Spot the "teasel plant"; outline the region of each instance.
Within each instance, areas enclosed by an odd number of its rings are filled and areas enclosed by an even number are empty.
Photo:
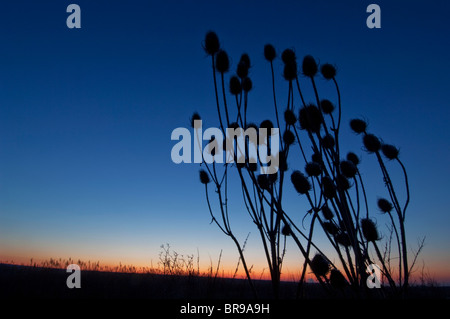
[[[200,180],[205,186],[206,200],[212,222],[236,244],[246,276],[256,298],[257,294],[245,256],[243,247],[232,230],[228,208],[228,193],[230,173],[235,170],[241,187],[244,206],[251,220],[256,226],[270,273],[274,297],[278,298],[280,294],[280,282],[287,240],[293,241],[304,261],[299,266],[301,275],[298,284],[297,298],[305,295],[306,274],[312,273],[325,291],[331,295],[344,290],[356,296],[406,296],[410,274],[421,247],[409,266],[405,223],[410,196],[407,171],[399,156],[399,148],[385,143],[380,138],[368,131],[368,123],[361,119],[350,120],[350,129],[362,136],[364,150],[375,157],[387,190],[388,198],[379,198],[377,204],[380,211],[388,216],[388,228],[392,234],[382,248],[383,239],[373,216],[369,212],[370,205],[362,175],[359,170],[360,157],[352,152],[345,154],[341,153],[342,108],[340,89],[336,78],[337,70],[334,65],[327,63],[319,65],[313,57],[307,54],[300,63],[293,49],[285,49],[279,57],[276,50],[270,43],[264,46],[263,54],[268,63],[272,85],[274,123],[270,118],[256,125],[246,117],[253,85],[250,76],[251,61],[247,54],[242,54],[233,75],[226,77],[230,72],[230,60],[215,32],[211,31],[204,37],[203,48],[211,60],[214,93],[218,119],[221,131],[226,136],[225,128],[266,128],[268,135],[273,134],[273,128],[278,128],[280,132],[277,136],[279,148],[277,155],[278,164],[276,173],[261,173],[254,158],[245,150],[239,158],[235,153],[234,163],[201,162]],[[301,221],[292,213],[285,211],[284,200],[286,187],[293,187],[308,207]],[[287,87],[286,104],[282,109],[277,96],[274,60],[281,58],[283,67],[282,74]],[[395,161],[403,174],[406,197],[403,201],[398,196],[387,165],[387,161]],[[371,274],[366,270],[370,264],[377,264],[387,282],[379,289],[369,289],[367,283]],[[321,98],[317,82],[320,76],[335,89],[334,103],[329,99]],[[333,250],[333,255],[327,256],[325,249],[318,246],[317,233],[321,229]],[[313,103],[305,101],[301,80],[312,83]],[[218,141],[213,137],[208,145],[210,155],[214,157],[218,143],[238,145],[232,141]],[[264,144],[270,151],[272,142],[265,136],[258,135],[258,144]],[[191,117],[191,125],[195,130],[195,120],[201,119],[197,112]],[[398,267],[391,263],[394,258],[399,259]],[[218,199],[215,205],[211,199],[211,193]],[[258,159],[262,156],[255,144]],[[246,140],[246,150],[251,142]],[[288,158],[293,167],[288,167]],[[392,257],[395,250],[397,257]]]

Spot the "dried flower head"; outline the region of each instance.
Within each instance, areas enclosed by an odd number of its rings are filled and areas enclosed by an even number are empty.
[[[320,107],[323,113],[326,114],[330,114],[334,111],[335,107],[332,102],[327,99],[323,99],[320,103]]]
[[[221,73],[225,73],[229,71],[230,64],[228,55],[225,50],[221,50],[217,52],[216,59],[216,67],[217,71]]]
[[[207,184],[211,181],[210,180],[208,173],[204,170],[202,168],[199,172],[200,181],[201,183],[206,185]]]
[[[267,61],[271,62],[275,59],[276,55],[276,51],[272,44],[266,44],[264,47],[264,56]]]
[[[289,109],[286,109],[284,113],[284,117],[287,125],[295,125],[297,119],[293,111]]]
[[[381,143],[380,141],[375,135],[371,134],[365,134],[363,138],[363,143],[366,149],[369,153],[373,153],[379,151],[381,147]]]
[[[263,190],[269,190],[270,188],[270,182],[267,174],[260,174],[259,176],[258,174],[257,180],[259,187]]]
[[[343,175],[348,178],[352,178],[356,175],[357,171],[357,168],[353,162],[348,160],[345,160],[340,162],[340,169]]]
[[[392,145],[388,144],[383,144],[381,147],[381,149],[385,157],[391,160],[397,159],[399,154],[399,149],[396,147]]]
[[[283,151],[279,151],[278,156],[278,162],[279,170],[282,171],[287,171],[288,169],[287,159],[286,155],[285,150],[281,150]]]
[[[315,105],[311,104],[301,108],[299,112],[299,122],[301,129],[303,129],[311,132],[318,133],[320,130],[323,121],[323,117],[321,112],[320,111]]]
[[[284,236],[290,236],[291,232],[292,232],[291,227],[287,224],[286,224],[282,227],[281,232]]]
[[[350,122],[350,126],[353,131],[358,134],[366,132],[367,127],[367,123],[363,120],[359,119],[352,119]]]
[[[281,57],[283,62],[286,64],[293,62],[296,62],[296,56],[295,52],[291,49],[285,49],[282,53]]]
[[[238,77],[236,76],[232,76],[230,79],[229,87],[230,89],[230,93],[233,95],[237,95],[241,93],[242,92],[242,88],[241,83]]]
[[[291,132],[293,131],[287,130],[283,133],[283,140],[286,145],[292,145],[295,141],[295,137],[294,133]]]
[[[237,66],[236,72],[239,77],[240,78],[242,79],[248,76],[249,71],[249,67],[247,63],[242,61],[240,61]]]
[[[322,181],[322,191],[324,196],[329,199],[335,197],[336,193],[336,187],[333,181],[330,177],[326,176],[324,176],[321,181]]]
[[[252,82],[250,78],[248,77],[246,77],[242,79],[242,88],[244,91],[245,92],[249,92],[252,88]]]
[[[351,152],[349,152],[346,157],[348,161],[350,161],[356,166],[360,163],[360,159],[359,158],[355,153]]]
[[[240,58],[240,62],[238,63],[243,63],[247,68],[248,70],[251,66],[251,64],[249,55],[247,53],[243,53]]]
[[[326,135],[322,137],[322,146],[327,149],[331,149],[335,146],[335,142],[334,137],[330,134],[326,134]]]
[[[294,187],[299,194],[304,194],[308,193],[311,188],[311,185],[309,181],[304,175],[304,174],[297,170],[291,174],[291,182],[293,183]]]
[[[329,220],[333,219],[334,215],[334,214],[331,209],[330,209],[328,205],[324,204],[321,209],[324,219]]]
[[[316,162],[310,162],[305,165],[305,172],[306,172],[308,176],[315,176],[313,177],[319,176],[322,172],[322,165]]]
[[[392,211],[393,207],[393,206],[391,203],[391,202],[384,198],[379,198],[377,202],[378,207],[382,213],[388,213]]]
[[[198,128],[199,126],[199,122],[195,122],[200,120],[201,120],[201,119],[200,115],[196,112],[195,111],[190,119],[191,127],[194,128]]]
[[[322,225],[324,230],[331,235],[335,235],[339,232],[339,228],[332,222],[323,222],[323,224]]]
[[[375,224],[372,220],[368,218],[363,218],[365,219],[361,219],[361,226],[362,232],[367,241],[371,242],[372,241],[376,241],[380,239],[377,228]]]
[[[351,246],[351,243],[350,238],[346,232],[342,231],[339,232],[339,233],[334,236],[334,238],[338,244],[343,245],[341,246],[347,247]]]
[[[336,179],[338,187],[343,190],[347,190],[351,188],[352,185],[351,184],[349,180],[344,175],[340,174],[339,174]]]
[[[333,79],[336,75],[336,68],[332,65],[328,63],[321,65],[321,72],[323,77],[328,80]]]
[[[294,80],[297,76],[298,72],[297,68],[297,64],[296,61],[293,61],[289,62],[284,65],[284,69],[283,74],[284,78],[288,81],[290,81]]]
[[[330,264],[328,260],[321,254],[317,253],[313,258],[310,265],[312,271],[313,271],[316,276],[320,277],[322,276],[326,276],[327,274],[330,270]]]
[[[212,31],[208,31],[205,37],[203,48],[204,47],[205,52],[209,55],[213,55],[219,51],[220,47],[220,45],[218,37],[216,33]]]
[[[310,77],[314,77],[318,71],[318,67],[316,62],[314,58],[310,55],[308,55],[304,57],[302,65],[302,71],[304,75]]]

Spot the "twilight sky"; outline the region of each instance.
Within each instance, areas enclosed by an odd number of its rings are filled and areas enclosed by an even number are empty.
[[[233,244],[210,221],[203,189],[198,179],[199,164],[174,164],[170,159],[172,129],[189,126],[189,118],[195,110],[201,114],[206,126],[218,126],[209,59],[201,47],[206,31],[215,30],[230,56],[233,70],[242,53],[248,53],[252,61],[251,75],[254,88],[250,95],[249,114],[255,123],[273,115],[270,69],[262,54],[264,45],[271,42],[279,52],[294,47],[299,58],[309,53],[319,61],[337,65],[343,104],[343,149],[360,154],[374,218],[382,225],[384,220],[376,210],[376,198],[387,195],[374,159],[362,150],[361,138],[351,133],[347,123],[352,117],[368,118],[370,130],[401,149],[401,157],[408,170],[412,195],[406,224],[410,251],[417,249],[417,240],[425,236],[426,244],[418,263],[419,272],[424,260],[426,269],[439,280],[450,282],[450,270],[449,151],[449,74],[450,29],[446,15],[450,10],[449,1],[80,1],[18,1],[1,4],[0,16],[0,261],[28,262],[30,258],[77,258],[105,263],[146,265],[157,264],[160,244],[168,243],[181,254],[198,254],[206,267],[223,252],[222,266],[233,270],[238,258]],[[251,231],[247,248],[249,262],[260,272],[264,266],[257,233],[242,206],[242,195],[237,192],[229,197],[234,228],[242,242]],[[71,2],[81,6],[81,29],[68,29],[66,8]],[[372,2],[381,6],[381,29],[368,29],[366,8]],[[293,192],[284,199],[286,210],[305,212],[307,203]],[[285,271],[296,273],[300,257],[294,246],[289,246]],[[287,87],[282,75],[282,61],[277,59],[275,69],[280,99],[287,95]],[[328,82],[318,79],[320,89],[334,99]],[[401,184],[403,175],[394,173],[393,178]],[[312,103],[314,97],[309,90],[307,97]]]

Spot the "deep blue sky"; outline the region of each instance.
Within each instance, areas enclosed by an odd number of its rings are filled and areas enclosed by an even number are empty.
[[[217,126],[210,63],[202,48],[203,35],[210,29],[217,32],[235,67],[241,53],[248,52],[252,61],[251,75],[254,85],[248,109],[255,123],[272,116],[269,68],[262,54],[265,43],[272,43],[279,52],[288,47],[295,48],[298,57],[311,53],[318,61],[336,64],[342,94],[344,125],[354,116],[368,118],[371,131],[401,148],[401,156],[409,172],[412,196],[407,224],[411,249],[416,249],[416,238],[427,236],[426,246],[422,256],[433,271],[450,268],[448,192],[449,188],[449,84],[450,66],[448,55],[450,48],[447,1],[374,1],[381,6],[382,29],[366,28],[366,7],[371,1],[62,1],[15,1],[2,4],[0,14],[0,254],[2,260],[58,257],[128,263],[156,263],[160,244],[168,242],[181,253],[197,253],[208,265],[224,249],[224,265],[235,265],[237,257],[232,244],[210,222],[202,186],[198,181],[198,164],[174,165],[170,159],[171,131],[177,127],[188,127],[192,111],[200,112],[207,126]],[[361,150],[360,138],[344,126],[344,150],[355,150],[362,156],[374,210],[377,196],[386,196],[375,161]],[[258,238],[240,205],[242,199],[238,193],[230,203],[234,208],[236,231],[242,240],[252,230],[248,247],[258,247]],[[72,2],[81,6],[81,29],[68,29],[66,8]],[[282,78],[281,60],[275,62],[280,101],[285,99],[286,83]],[[291,195],[284,205],[302,211],[303,199]],[[319,80],[324,92],[333,94],[327,82]],[[261,259],[249,248],[249,255],[257,265]],[[310,91],[307,99],[314,101]]]

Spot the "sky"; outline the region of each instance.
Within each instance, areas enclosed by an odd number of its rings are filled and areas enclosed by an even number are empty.
[[[214,30],[230,57],[233,70],[244,51],[251,57],[253,88],[250,95],[249,116],[257,123],[273,115],[270,69],[262,54],[264,45],[271,42],[279,53],[286,48],[295,48],[297,56],[312,55],[321,63],[329,62],[337,66],[343,106],[343,124],[355,117],[367,118],[370,131],[400,147],[402,159],[408,171],[411,190],[411,200],[407,216],[408,246],[413,253],[419,239],[426,237],[425,246],[418,260],[418,273],[422,267],[439,281],[450,283],[449,180],[449,87],[450,64],[448,60],[450,27],[447,22],[449,1],[95,1],[18,1],[2,3],[0,17],[0,260],[28,263],[30,259],[67,258],[144,266],[157,265],[161,244],[169,243],[175,251],[186,255],[198,253],[205,267],[217,262],[222,250],[221,266],[227,271],[236,267],[238,255],[232,242],[211,224],[203,187],[198,180],[199,164],[174,164],[170,156],[172,147],[171,132],[178,127],[189,127],[189,119],[195,110],[201,114],[205,126],[218,127],[210,61],[201,45],[207,31]],[[242,243],[250,232],[246,248],[249,261],[261,273],[265,267],[257,232],[244,210],[241,193],[230,193],[230,208],[233,228]],[[376,213],[376,198],[387,195],[374,159],[362,150],[360,137],[351,133],[347,124],[342,133],[343,148],[359,153],[375,219],[382,223],[382,217]],[[368,29],[366,6],[375,2],[381,7],[381,29]],[[68,29],[66,7],[73,2],[81,7],[81,29]],[[303,216],[307,208],[305,201],[290,191],[285,198],[285,208]],[[288,245],[286,273],[296,273],[301,259],[295,247]],[[288,87],[282,76],[282,62],[279,58],[273,62],[281,101]],[[318,80],[319,87],[333,98],[328,81]],[[392,178],[401,186],[402,176],[397,170]],[[310,90],[306,99],[314,100]]]

